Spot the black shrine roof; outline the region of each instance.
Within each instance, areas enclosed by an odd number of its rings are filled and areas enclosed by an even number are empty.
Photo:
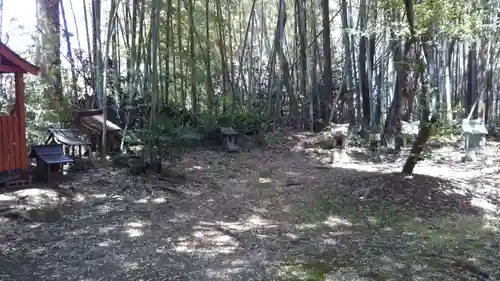
[[[5,66],[13,70],[19,70],[24,73],[29,73],[34,75],[38,75],[40,71],[40,68],[32,64],[18,55],[18,54],[4,44],[4,43],[0,42],[0,66]]]
[[[63,150],[62,145],[58,144],[50,144],[48,145],[40,145],[32,146],[31,151],[28,158],[37,158],[41,160],[47,164],[53,164],[70,163],[74,161],[68,156],[64,154]]]
[[[78,129],[49,129],[50,134],[47,140],[50,141],[53,139],[57,144],[62,144],[70,146],[87,145],[91,144],[90,143],[90,142],[83,138],[79,133],[80,133]]]

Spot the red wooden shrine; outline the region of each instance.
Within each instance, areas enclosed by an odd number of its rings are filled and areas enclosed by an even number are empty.
[[[28,165],[27,161],[26,142],[25,119],[24,94],[24,82],[23,77],[24,73],[30,73],[34,75],[38,75],[40,69],[22,58],[4,44],[0,42],[0,73],[13,73],[15,77],[15,104],[9,115],[5,116],[0,116],[0,172],[21,169],[26,169]]]

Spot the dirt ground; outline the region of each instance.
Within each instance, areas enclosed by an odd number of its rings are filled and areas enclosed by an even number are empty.
[[[353,149],[330,165],[321,162],[328,156],[293,145],[302,137],[298,135],[287,141],[287,147],[232,154],[203,150],[190,152],[176,169],[185,171],[186,178],[175,175],[160,179],[153,177],[132,177],[124,170],[109,168],[96,168],[60,186],[58,192],[48,189],[32,189],[0,194],[0,205],[15,204],[41,208],[38,214],[41,222],[0,219],[0,280],[60,281],[135,280],[140,281],[185,280],[476,280],[472,274],[455,265],[458,260],[470,262],[493,277],[500,276],[500,258],[497,208],[500,184],[498,144],[488,144],[487,159],[464,163],[460,161],[461,154],[457,148],[444,148],[433,153],[433,159],[418,163],[415,176],[408,178],[393,172],[401,169],[405,157],[384,156],[381,162],[373,163],[367,160],[364,150]]]

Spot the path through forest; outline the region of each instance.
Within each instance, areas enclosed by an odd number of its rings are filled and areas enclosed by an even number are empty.
[[[449,157],[449,152],[436,153],[436,161],[426,161],[417,165],[420,172],[433,171],[435,176],[443,171],[454,171],[457,179],[452,180],[419,174],[410,179],[397,174],[385,173],[400,162],[394,159],[375,164],[352,159],[336,167],[328,167],[306,152],[283,148],[272,150],[233,154],[202,150],[189,153],[181,165],[187,170],[187,179],[162,181],[155,178],[131,178],[124,171],[110,168],[96,168],[72,183],[66,183],[61,187],[75,196],[64,201],[52,191],[39,191],[39,196],[31,196],[36,190],[19,191],[14,195],[23,197],[26,205],[53,202],[59,206],[61,216],[49,223],[2,221],[0,232],[0,280],[87,280],[315,280],[413,280],[461,280],[466,280],[468,274],[454,265],[456,260],[475,258],[473,262],[492,275],[499,274],[499,235],[496,231],[496,210],[498,191],[494,189],[498,166],[493,155],[478,169],[472,169],[472,164],[455,163],[453,167],[441,158]],[[350,166],[370,171],[346,169]],[[9,195],[4,193],[0,199],[7,200]]]

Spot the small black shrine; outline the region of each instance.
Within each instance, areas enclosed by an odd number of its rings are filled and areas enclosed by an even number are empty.
[[[46,145],[51,144],[62,144],[66,155],[77,156],[81,157],[84,153],[82,152],[90,151],[91,142],[85,139],[85,137],[81,135],[79,129],[49,129],[49,135],[45,143]],[[83,147],[84,151],[81,151]]]
[[[31,158],[36,158],[36,162],[37,166],[36,171],[36,180],[49,180],[52,172],[62,173],[63,170],[62,167],[63,164],[71,163],[74,161],[70,157],[64,154],[63,148],[62,144],[51,144],[47,145],[37,145],[31,147],[31,151],[28,157]]]

